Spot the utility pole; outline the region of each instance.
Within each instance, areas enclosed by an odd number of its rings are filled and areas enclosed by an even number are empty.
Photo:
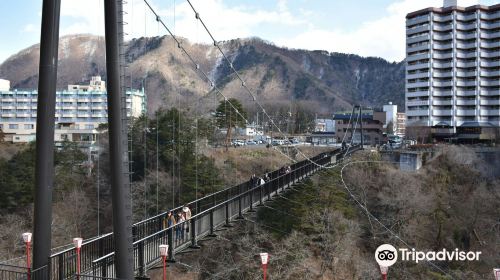
[[[354,117],[356,106],[353,106],[352,112],[351,115],[351,139],[350,143],[352,146],[354,139],[354,124],[355,120]]]
[[[108,111],[110,162],[112,198],[115,263],[116,277],[122,279],[134,279],[134,269],[132,230],[132,211],[130,201],[130,179],[127,173],[129,169],[128,154],[128,136],[126,122],[127,114],[125,104],[125,90],[122,85],[123,81],[124,72],[121,67],[123,62],[123,4],[121,0],[104,0],[105,20],[106,63],[108,82]]]
[[[44,0],[42,10],[42,20],[40,46],[40,52],[37,113],[36,140],[35,187],[34,216],[34,226],[33,269],[38,269],[48,265],[48,262],[51,252],[52,197],[54,180],[54,144],[56,89],[57,75],[60,10],[60,0]]]

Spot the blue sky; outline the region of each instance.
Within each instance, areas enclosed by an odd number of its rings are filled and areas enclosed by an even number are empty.
[[[440,7],[443,0],[255,0],[192,0],[193,4],[198,10],[217,40],[256,36],[283,46],[293,48],[316,49],[382,57],[391,61],[401,61],[404,57],[404,17],[409,12],[431,6]],[[19,1],[5,0],[0,2],[0,62],[21,50],[39,41],[42,0],[25,0]],[[89,33],[102,35],[104,33],[103,0],[62,0],[61,15],[61,36],[76,33]],[[209,38],[195,21],[193,13],[185,0],[149,0],[167,24],[175,33],[197,42],[210,42]],[[129,38],[134,37],[163,35],[167,32],[160,28],[142,0],[129,0],[126,9],[128,11],[126,32],[130,34]],[[478,0],[459,0],[459,4],[465,6],[476,4]],[[480,4],[489,5],[500,3],[500,0],[481,0]]]

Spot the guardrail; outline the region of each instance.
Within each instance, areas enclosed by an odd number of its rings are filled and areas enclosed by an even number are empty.
[[[160,260],[159,244],[169,244],[168,257],[168,262],[175,262],[175,254],[187,248],[199,249],[198,241],[203,238],[216,236],[215,231],[219,226],[230,226],[232,219],[243,219],[243,213],[253,211],[256,206],[263,205],[264,201],[269,200],[273,197],[282,193],[293,184],[306,178],[322,168],[322,166],[342,160],[345,154],[354,152],[362,148],[358,146],[354,146],[349,149],[323,153],[311,159],[314,163],[306,160],[291,165],[291,172],[279,175],[278,171],[273,172],[273,178],[262,185],[252,186],[247,182],[237,186],[239,193],[221,202],[200,211],[189,220],[160,230],[146,237],[135,241],[133,245],[134,251],[134,270],[141,276],[145,276],[148,269]],[[114,277],[114,252],[93,261],[92,268],[88,271],[93,275]]]
[[[362,148],[358,145],[343,150],[339,149],[329,152],[322,153],[312,158],[290,165],[291,172],[285,174],[282,169],[268,173],[269,181],[262,185],[252,186],[250,181],[216,192],[186,204],[190,207],[193,214],[191,219],[167,228],[163,228],[163,223],[168,211],[139,222],[133,225],[134,251],[134,269],[141,275],[145,274],[146,269],[159,260],[159,244],[169,244],[168,261],[175,261],[175,253],[189,247],[198,248],[197,241],[204,237],[214,235],[217,227],[224,225],[229,225],[234,218],[243,218],[242,214],[248,211],[277,195],[296,182],[301,180],[321,169],[322,166],[342,159],[346,155]],[[86,278],[82,276],[81,279],[114,279],[114,244],[113,233],[109,233],[86,241],[82,245],[80,253],[81,258],[80,267]],[[76,253],[73,247],[50,255],[48,266],[28,274],[32,275],[39,275],[37,279],[44,280],[61,279],[74,279],[76,272]],[[0,279],[27,279],[28,272],[26,268],[10,266],[0,266]],[[181,210],[183,205],[170,210],[174,213]]]

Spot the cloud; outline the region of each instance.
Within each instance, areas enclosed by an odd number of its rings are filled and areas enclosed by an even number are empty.
[[[405,18],[408,13],[429,7],[441,6],[442,2],[434,0],[404,0],[390,4],[386,9],[386,15],[376,20],[364,22],[354,31],[349,32],[339,29],[328,29],[313,27],[292,37],[286,37],[278,38],[275,42],[280,45],[296,48],[313,49],[319,49],[338,52],[353,53],[365,56],[372,56],[381,57],[393,61],[400,61],[404,59],[405,55]],[[470,6],[478,3],[478,0],[464,0],[458,2],[462,6]]]
[[[28,24],[26,25],[25,25],[22,31],[26,33],[30,33],[38,31],[37,30],[36,26],[33,24]]]

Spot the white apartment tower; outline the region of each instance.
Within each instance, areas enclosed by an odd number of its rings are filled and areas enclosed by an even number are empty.
[[[499,128],[500,124],[500,4],[489,6],[478,5],[467,7],[458,6],[457,0],[445,0],[442,8],[429,8],[410,13],[406,18],[406,104],[407,126],[419,126],[436,128],[435,132],[446,135],[465,136],[471,138],[482,134],[481,129]]]

